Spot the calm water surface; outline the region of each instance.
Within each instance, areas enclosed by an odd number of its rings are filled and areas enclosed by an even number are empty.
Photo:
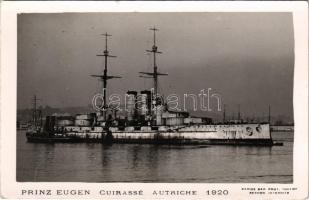
[[[42,144],[26,143],[25,131],[19,131],[17,135],[17,181],[25,182],[30,181],[35,181],[54,182],[58,181],[65,182],[193,182],[210,183],[231,182],[240,183],[244,182],[261,183],[291,183],[293,179],[293,132],[279,132],[273,133],[273,139],[284,142],[284,146],[264,147],[226,146],[165,146],[129,144],[114,144],[109,146],[101,144],[64,144],[60,143],[54,144]]]

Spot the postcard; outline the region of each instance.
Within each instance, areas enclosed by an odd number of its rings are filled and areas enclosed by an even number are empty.
[[[2,2],[1,13],[1,192],[2,198],[105,199],[303,199],[308,197],[308,4],[304,2],[207,2],[203,1],[177,2],[35,2]]]

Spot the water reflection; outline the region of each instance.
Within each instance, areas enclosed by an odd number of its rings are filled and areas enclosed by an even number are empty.
[[[103,144],[102,146],[101,144],[101,150],[100,155],[101,153],[102,167],[102,171],[110,169],[109,168],[109,164],[111,159],[109,155],[109,149],[112,148],[112,144],[108,145],[107,144]]]
[[[42,144],[26,143],[24,135],[18,134],[17,165],[17,181],[67,181],[106,182],[284,182],[284,183],[292,181],[292,175],[293,167],[292,163],[293,137],[293,133],[284,133],[276,137],[284,141],[284,146],[264,147],[236,146],[210,146],[212,145],[190,146],[121,144],[114,144],[110,145],[104,144]]]
[[[132,165],[131,169],[133,169],[133,170],[137,168],[138,167],[139,155],[137,155],[141,152],[140,148],[141,150],[140,146],[141,148],[140,144],[139,146],[135,146],[135,144],[131,149],[129,154],[133,155],[131,156],[133,157],[129,157],[129,160],[132,160]]]

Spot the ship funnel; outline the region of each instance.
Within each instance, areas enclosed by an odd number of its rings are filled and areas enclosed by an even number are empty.
[[[134,118],[136,110],[136,100],[137,92],[135,91],[128,91],[126,97],[126,109],[127,113],[126,114],[128,121],[132,121]]]

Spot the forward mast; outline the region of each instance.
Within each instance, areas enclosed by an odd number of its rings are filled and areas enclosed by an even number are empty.
[[[107,109],[108,109],[106,97],[107,96],[106,92],[107,88],[107,80],[117,78],[122,78],[119,76],[112,76],[108,75],[108,70],[107,61],[108,57],[116,58],[115,57],[117,56],[110,55],[108,49],[108,37],[113,36],[106,33],[101,35],[105,36],[105,49],[102,54],[96,55],[99,56],[104,56],[104,69],[103,74],[96,75],[92,75],[90,76],[98,78],[102,81],[103,99],[103,112],[101,109],[101,114],[104,114],[104,119],[106,120]]]

